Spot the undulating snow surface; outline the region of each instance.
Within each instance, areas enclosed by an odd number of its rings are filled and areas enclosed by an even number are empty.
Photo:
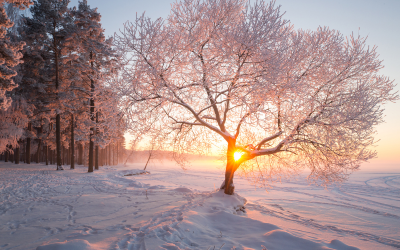
[[[74,250],[115,249],[151,250],[156,249],[176,250],[181,249],[278,249],[335,249],[339,250],[366,249],[400,249],[400,171],[378,173],[370,172],[360,172],[353,174],[349,181],[341,185],[325,189],[308,185],[303,175],[292,181],[274,185],[268,193],[249,184],[246,180],[235,177],[236,195],[228,196],[217,190],[223,179],[222,170],[203,169],[198,165],[187,171],[160,163],[147,169],[152,173],[138,175],[143,164],[124,166],[103,167],[93,173],[86,173],[87,169],[79,165],[75,170],[54,171],[55,166],[15,164],[0,162],[0,249]]]

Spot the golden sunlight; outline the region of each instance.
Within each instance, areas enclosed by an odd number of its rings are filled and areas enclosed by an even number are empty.
[[[237,151],[234,153],[234,160],[237,161],[241,158],[244,153],[245,152]]]

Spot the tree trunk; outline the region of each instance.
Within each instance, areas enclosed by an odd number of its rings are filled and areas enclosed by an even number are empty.
[[[26,164],[30,164],[31,162],[31,138],[29,137],[27,137],[26,143],[26,147],[25,158]],[[31,123],[28,123],[28,131],[31,131],[32,127]]]
[[[20,160],[20,150],[19,143],[15,149],[15,164],[19,164]]]
[[[9,160],[9,152],[6,148],[5,155],[5,162],[8,162]]]
[[[47,144],[44,148],[45,152],[45,162],[47,166],[49,164],[48,157],[48,146]]]
[[[42,141],[39,137],[37,140],[38,140],[38,148],[36,154],[36,163],[40,163],[40,155],[41,151]],[[38,134],[41,135],[43,130],[43,126],[41,125],[39,129]]]
[[[66,147],[62,146],[62,165],[65,165],[65,157],[66,159],[65,154],[65,148]]]
[[[119,141],[117,141],[116,146],[116,163],[118,166],[119,162]]]
[[[96,143],[95,150],[95,169],[98,170],[99,170],[99,148],[98,143]],[[98,112],[96,112],[96,136],[98,133],[97,127],[98,119]]]
[[[78,144],[78,165],[83,165],[83,146],[82,142]]]
[[[73,169],[75,168],[75,151],[74,134],[74,116],[75,115],[71,114],[71,141],[70,145],[71,153],[71,163],[70,168]]]
[[[234,173],[238,167],[234,159],[234,153],[236,149],[236,148],[233,143],[228,143],[227,158],[227,162],[225,175],[225,179],[221,186],[221,189],[224,189],[224,193],[229,195],[233,195],[234,193],[234,186],[233,181]]]
[[[13,163],[14,161],[14,155],[12,151],[13,151],[13,149],[11,145],[9,146],[10,152],[10,162]]]
[[[56,117],[56,145],[57,169],[55,170],[64,170],[62,166],[62,161],[61,157],[62,157],[61,136],[61,129],[60,118],[60,114],[57,114]]]
[[[89,161],[88,172],[92,172],[94,171],[93,166],[93,154],[94,144],[92,140],[92,135],[90,134],[89,152]]]
[[[96,145],[95,150],[95,169],[98,170],[99,170],[99,147],[100,146]]]
[[[22,142],[21,152],[20,153],[22,157],[22,160],[25,164],[25,155],[26,157],[25,153],[26,149],[26,145],[25,142],[26,144],[25,140],[23,141]]]
[[[153,152],[153,150],[150,150],[149,155],[149,156],[145,165],[144,170],[145,171],[150,160],[151,160]]]
[[[90,142],[89,147],[89,165],[88,172],[93,172],[93,158],[94,145],[93,138],[92,138],[94,134],[94,129],[93,124],[90,129],[90,133],[89,142]],[[91,82],[91,89],[90,108],[90,116],[93,123],[94,121],[94,88],[95,88],[93,76],[92,75]],[[90,55],[90,59],[92,59],[93,59],[93,53],[91,50]],[[93,60],[91,62],[91,66],[93,70],[94,66]]]
[[[38,143],[38,147],[36,157],[36,163],[40,163],[40,150],[42,142],[41,139],[37,139],[39,140]]]
[[[112,164],[111,162],[112,158],[111,151],[112,153],[111,142],[108,147],[109,148],[108,152],[109,150],[109,166],[113,165]]]

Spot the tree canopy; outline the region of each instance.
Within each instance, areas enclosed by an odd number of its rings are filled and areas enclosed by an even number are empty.
[[[324,185],[343,180],[362,163],[374,157],[376,153],[371,148],[376,125],[382,122],[383,103],[397,100],[393,81],[379,74],[382,65],[375,48],[367,46],[365,38],[357,36],[344,37],[339,31],[321,27],[314,31],[297,30],[283,15],[273,1],[269,3],[258,1],[252,4],[242,0],[183,0],[172,5],[171,13],[166,20],[158,19],[154,21],[143,15],[125,24],[124,30],[116,37],[116,45],[124,56],[125,69],[121,76],[121,93],[127,110],[134,114],[138,127],[148,123],[164,139],[163,143],[180,153],[205,152],[213,145],[225,144],[227,164],[224,188],[226,193],[233,193],[232,181],[234,172],[240,167],[242,173],[262,185],[267,185],[268,181],[295,173],[304,168],[312,170],[309,179]],[[234,152],[239,152],[241,156],[235,161]]]

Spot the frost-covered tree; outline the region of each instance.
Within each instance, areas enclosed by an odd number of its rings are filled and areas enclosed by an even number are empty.
[[[11,98],[6,96],[6,92],[12,90],[17,86],[13,80],[13,77],[16,76],[16,72],[13,68],[22,62],[20,60],[22,56],[20,52],[24,44],[23,42],[14,42],[10,40],[7,36],[7,30],[13,27],[14,23],[7,17],[6,10],[6,3],[11,4],[22,9],[28,7],[32,4],[32,0],[0,0],[0,109],[6,109],[10,106],[11,102]]]
[[[26,17],[26,22],[34,26],[36,30],[36,39],[34,42],[41,51],[45,51],[50,59],[47,61],[45,66],[46,74],[40,76],[48,80],[43,82],[38,82],[38,84],[45,84],[49,87],[48,91],[52,94],[52,99],[47,108],[54,112],[56,117],[55,126],[57,165],[57,170],[62,170],[61,161],[62,137],[61,133],[62,129],[61,119],[62,107],[60,103],[65,95],[66,82],[64,82],[61,76],[65,70],[62,60],[63,55],[62,52],[65,42],[65,38],[69,35],[71,22],[68,13],[68,7],[69,0],[36,0],[30,10],[32,17],[30,18]]]
[[[14,99],[10,107],[6,110],[0,110],[0,152],[2,153],[6,151],[10,151],[10,149],[19,149],[19,140],[24,137],[24,133],[25,133],[24,129],[27,125],[28,121],[28,117],[25,111],[27,109],[27,105],[23,98],[14,98]]]
[[[169,18],[152,21],[143,15],[138,17],[131,23],[126,23],[124,29],[116,38],[115,44],[124,55],[125,69],[123,73],[122,93],[125,106],[141,122],[154,122],[153,129],[158,129],[176,152],[205,152],[213,147],[221,147],[225,143],[226,164],[225,179],[222,187],[227,195],[234,193],[233,174],[239,169],[249,178],[261,185],[266,185],[271,181],[294,174],[305,168],[310,168],[309,180],[323,185],[344,180],[349,173],[358,169],[359,165],[377,155],[369,147],[374,144],[373,135],[376,125],[382,122],[383,103],[398,100],[393,90],[394,82],[379,74],[382,65],[376,52],[376,47],[367,47],[365,38],[355,36],[345,37],[339,32],[326,27],[311,31],[295,30],[289,22],[283,19],[279,7],[259,1],[252,4],[243,0],[184,0],[173,4]]]
[[[107,110],[111,107],[114,107],[112,99],[115,95],[108,95],[107,91],[104,91],[104,83],[108,73],[110,73],[113,65],[113,58],[115,54],[111,48],[111,39],[105,40],[104,31],[101,25],[101,15],[97,12],[97,8],[90,8],[87,1],[84,0],[79,3],[78,8],[74,8],[71,12],[76,26],[76,31],[73,35],[71,41],[78,44],[79,48],[77,52],[81,60],[78,70],[86,76],[82,78],[83,80],[84,88],[90,90],[87,96],[89,100],[89,106],[88,111],[91,122],[90,126],[89,143],[89,161],[88,172],[93,172],[94,167],[98,170],[98,158],[99,144],[101,140],[100,132],[98,124],[99,120],[99,116],[104,117],[107,112],[99,113],[102,110]],[[97,142],[95,148],[95,139]],[[106,125],[111,126],[111,124]]]

